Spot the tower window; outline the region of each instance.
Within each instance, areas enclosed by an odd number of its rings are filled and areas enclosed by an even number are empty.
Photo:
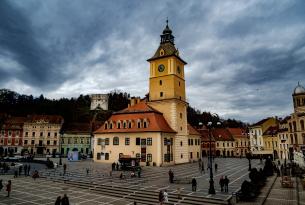
[[[179,88],[180,86],[180,81],[179,83]]]
[[[180,117],[182,120],[182,113],[180,113]]]
[[[162,80],[160,80],[159,83],[159,85],[162,85]]]
[[[163,92],[160,92],[160,97],[163,97]]]

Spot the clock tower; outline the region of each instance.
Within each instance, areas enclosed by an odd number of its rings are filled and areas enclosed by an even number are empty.
[[[168,25],[168,20],[165,28],[160,36],[161,38],[160,44],[153,57],[147,60],[150,64],[149,93],[149,97],[148,104],[152,107],[162,112],[165,118],[169,124],[177,133],[174,139],[174,144],[175,154],[174,159],[176,163],[188,162],[188,152],[187,147],[188,143],[187,122],[187,106],[185,90],[184,67],[187,63],[179,56],[179,52],[174,43],[174,37],[171,30]]]

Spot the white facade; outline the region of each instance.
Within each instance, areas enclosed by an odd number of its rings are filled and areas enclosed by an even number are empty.
[[[262,136],[263,132],[261,127],[254,127],[249,129],[250,133],[250,148],[252,152],[253,153],[259,152],[264,150],[264,143],[263,138]],[[260,153],[256,153],[258,154]]]
[[[103,110],[108,110],[108,105],[109,95],[107,94],[92,94],[91,96],[90,94],[91,102],[90,110],[102,109]]]

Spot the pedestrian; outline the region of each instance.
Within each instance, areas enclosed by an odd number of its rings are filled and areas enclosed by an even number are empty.
[[[181,194],[181,188],[179,186],[177,189],[177,197],[178,199],[182,199]]]
[[[216,162],[214,166],[215,166],[215,172],[217,172],[218,166],[218,164]]]
[[[22,166],[23,165],[19,166],[19,176],[21,176],[22,168]]]
[[[24,165],[23,170],[24,168],[24,176],[27,176],[27,165]]]
[[[202,162],[201,169],[201,174],[204,173],[205,173],[204,164],[204,162]]]
[[[114,161],[112,164],[112,171],[115,171],[115,167],[116,165]]]
[[[30,163],[27,167],[27,176],[30,176],[30,172],[31,168]]]
[[[63,172],[64,176],[66,173],[67,165],[65,164],[63,165],[64,173]]]
[[[159,198],[159,201],[160,205],[163,205],[164,199],[163,191],[161,190],[160,189],[158,200]]]
[[[58,196],[56,200],[55,205],[61,205],[61,196]]]
[[[3,185],[3,183],[1,179],[0,181],[0,191],[2,191]]]
[[[201,161],[198,162],[199,167],[199,171],[201,171]]]
[[[197,184],[197,182],[195,178],[193,178],[192,181],[192,191],[196,192]]]
[[[69,205],[69,200],[66,194],[64,194],[64,196],[61,201],[61,204],[64,205]]]
[[[224,183],[224,188],[225,192],[228,192],[229,178],[228,180],[227,176],[225,176]]]
[[[18,176],[18,171],[16,170],[14,170],[14,178],[17,178]]]
[[[173,183],[174,175],[173,171],[170,169],[168,173],[169,177],[169,182],[172,183]]]
[[[139,168],[138,171],[138,178],[141,178],[141,168]]]
[[[219,184],[221,188],[221,192],[223,192],[224,184],[224,180],[222,175],[219,181]]]
[[[86,173],[88,177],[89,174],[89,168],[86,168]]]
[[[7,197],[10,197],[10,193],[12,188],[11,181],[12,180],[8,180],[8,184],[6,185]]]
[[[164,190],[163,194],[164,198],[164,202],[167,203],[168,201],[168,195],[167,190]]]
[[[116,166],[116,170],[119,171],[119,163],[117,162]]]

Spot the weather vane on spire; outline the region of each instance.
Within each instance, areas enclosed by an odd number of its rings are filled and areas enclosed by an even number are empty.
[[[166,21],[167,27],[168,25],[168,18],[167,16]]]

